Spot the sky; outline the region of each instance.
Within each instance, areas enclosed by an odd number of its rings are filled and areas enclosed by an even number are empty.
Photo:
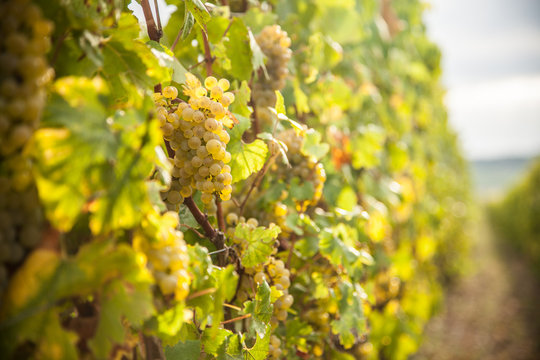
[[[540,0],[429,0],[432,9],[426,11],[425,17],[428,33],[443,51],[443,81],[448,91],[446,99],[451,124],[458,133],[466,156],[471,160],[540,155]]]

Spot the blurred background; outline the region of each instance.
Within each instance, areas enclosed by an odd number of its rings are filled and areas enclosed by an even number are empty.
[[[540,64],[540,0],[515,0],[511,2],[500,0],[430,0],[430,7],[425,13],[425,22],[431,38],[442,50],[443,83],[447,89],[446,103],[451,125],[457,132],[466,157],[469,161],[475,189],[477,213],[471,231],[471,268],[468,275],[447,294],[443,312],[429,323],[424,344],[416,359],[491,359],[538,359],[540,348],[540,187]]]
[[[443,81],[448,91],[446,99],[450,121],[460,137],[465,154],[471,162],[477,194],[483,197],[495,196],[518,179],[530,164],[533,157],[540,154],[540,0],[515,0],[511,2],[500,0],[429,0],[430,8],[425,13],[426,26],[432,40],[439,45],[443,54]]]

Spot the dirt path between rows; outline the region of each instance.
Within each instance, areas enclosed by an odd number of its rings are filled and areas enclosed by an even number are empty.
[[[478,225],[474,235],[474,246],[472,253],[472,273],[449,291],[443,312],[432,320],[426,330],[426,337],[420,351],[413,359],[454,360],[540,360],[540,283],[531,271],[527,263],[511,251],[502,249],[497,243],[486,221],[482,220]]]

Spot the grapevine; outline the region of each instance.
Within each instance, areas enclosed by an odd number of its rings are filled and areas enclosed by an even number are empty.
[[[121,2],[24,1],[2,3],[0,93],[0,351],[6,358],[89,359],[380,359],[406,359],[418,349],[424,327],[439,303],[445,280],[459,275],[467,245],[464,228],[468,197],[467,173],[453,132],[448,127],[439,77],[440,52],[419,26],[423,5],[415,1],[402,4],[386,1],[382,16],[374,4],[324,1],[222,2],[218,5],[191,0],[152,10],[149,0],[141,0],[142,14]]]

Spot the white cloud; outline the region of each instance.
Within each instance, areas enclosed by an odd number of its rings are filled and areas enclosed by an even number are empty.
[[[520,156],[540,153],[540,75],[533,77],[518,77],[506,78],[470,85],[457,86],[448,92],[447,98],[450,120],[460,135],[466,154],[472,158],[483,158],[503,156]]]

